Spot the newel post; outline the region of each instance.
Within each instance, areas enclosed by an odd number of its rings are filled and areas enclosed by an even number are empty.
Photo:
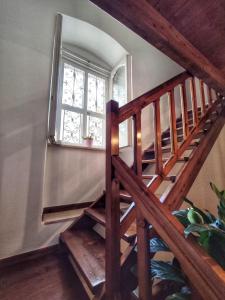
[[[119,156],[119,133],[118,114],[119,110],[118,106],[118,102],[112,100],[107,103],[106,110],[106,259],[106,300],[117,300],[121,299],[120,294],[120,208],[119,187],[119,183],[115,176],[115,172],[114,168],[112,164],[112,156]]]

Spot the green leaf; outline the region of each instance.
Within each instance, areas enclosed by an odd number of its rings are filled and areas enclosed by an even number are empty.
[[[170,250],[163,240],[162,240],[159,238],[152,238],[150,241],[150,249],[151,253],[155,253],[159,251],[166,251],[166,252],[170,251]]]
[[[191,207],[195,208],[195,207],[192,201],[191,201],[186,197],[184,197],[182,198],[184,202],[188,203]]]
[[[210,221],[210,223],[212,223],[216,221],[216,217],[208,211],[207,212],[207,209],[205,213]]]
[[[209,230],[201,232],[198,240],[199,244],[208,252],[210,247],[210,237],[211,235]]]
[[[181,288],[180,292],[172,294],[173,295],[168,296],[165,300],[190,300],[191,298],[191,291],[189,287],[185,286]]]
[[[220,203],[217,208],[218,208],[218,215],[221,220],[225,223],[225,209],[224,205],[222,201],[220,201]]]
[[[217,196],[219,200],[224,200],[223,194],[224,196],[224,191],[220,192],[219,190],[214,183],[210,182],[210,186],[213,191]]]
[[[219,219],[217,219],[212,223],[209,225],[212,226],[225,232],[225,225],[223,221]]]
[[[203,218],[200,213],[197,212],[194,208],[190,208],[188,211],[188,212],[187,216],[190,223],[193,224],[204,224],[204,222]]]
[[[222,236],[217,234],[218,233],[212,232],[214,233],[210,235],[208,251],[209,255],[211,255],[225,270],[225,235],[224,237],[220,237]]]
[[[196,233],[201,234],[199,233],[204,232],[208,230],[209,230],[209,226],[205,224],[191,224],[186,228],[185,228],[184,232],[186,237],[191,233]]]
[[[212,224],[208,225],[204,224],[205,225],[197,224],[191,224],[186,228],[184,232],[187,237],[190,233],[196,233],[199,235],[198,239],[198,243],[205,249],[210,256],[212,256],[225,270],[225,231],[222,230],[216,227]]]
[[[200,214],[203,219],[204,223],[209,224],[211,223],[211,219],[208,215],[207,213],[206,213],[202,210],[195,206],[194,203],[187,198],[185,197],[183,197],[183,200],[187,203],[199,214]]]
[[[214,193],[215,193],[219,200],[220,201],[219,204],[217,208],[218,208],[218,214],[220,219],[225,223],[225,190],[219,191],[219,190],[216,186],[216,185],[211,182],[210,185]]]
[[[181,283],[185,283],[185,280],[182,271],[174,266],[169,262],[151,260],[151,273],[153,278],[158,278],[164,280],[169,280]]]
[[[188,226],[190,223],[187,217],[188,210],[186,208],[185,210],[181,210],[173,211],[172,213],[180,222],[184,227]]]
[[[215,234],[221,237],[221,238],[225,238],[225,231],[221,230],[222,229],[217,228],[211,224],[191,224],[184,230],[185,236],[187,236],[191,233],[197,233],[199,234],[206,231],[210,231],[211,234]]]
[[[191,294],[186,294],[179,292],[181,293],[176,293],[171,295],[165,298],[167,299],[164,300],[191,300]]]

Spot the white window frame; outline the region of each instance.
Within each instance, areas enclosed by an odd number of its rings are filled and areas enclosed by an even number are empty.
[[[65,145],[77,146],[82,147],[86,147],[84,143],[69,143],[62,141],[61,128],[62,124],[61,119],[61,113],[63,109],[81,114],[83,115],[83,121],[81,133],[82,137],[86,137],[87,127],[87,120],[88,116],[96,117],[103,120],[103,146],[93,145],[94,149],[95,148],[105,149],[105,117],[106,113],[104,104],[104,109],[103,113],[99,113],[91,111],[87,109],[88,93],[88,74],[91,74],[105,80],[105,104],[107,100],[109,93],[109,79],[107,75],[109,75],[108,71],[94,64],[89,62],[66,49],[62,49],[62,57],[60,63],[59,79],[58,94],[58,101],[56,115],[56,142]],[[84,99],[83,108],[79,108],[62,103],[63,89],[64,65],[66,63],[85,72],[85,76]]]
[[[56,144],[64,146],[83,148],[85,149],[89,148],[81,144],[66,144],[64,141],[62,144],[58,138],[59,130],[59,123],[58,112],[61,111],[62,96],[60,94],[60,88],[62,80],[62,54],[66,55],[66,59],[70,61],[75,59],[76,63],[79,65],[78,68],[82,65],[93,71],[103,75],[108,79],[108,88],[106,96],[106,101],[112,99],[110,73],[111,75],[112,70],[108,70],[104,69],[100,66],[95,65],[83,58],[77,56],[70,52],[65,49],[62,49],[62,24],[63,14],[57,14],[53,50],[53,54],[51,78],[50,99],[49,105],[48,126],[48,142],[51,144]],[[133,99],[132,70],[132,56],[128,54],[126,57],[127,79],[127,103]],[[128,146],[132,146],[132,123],[129,118],[128,137]],[[101,148],[93,146],[91,149],[94,150],[105,150],[105,146]]]

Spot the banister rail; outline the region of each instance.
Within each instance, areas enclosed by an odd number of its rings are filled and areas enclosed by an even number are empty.
[[[120,256],[120,238],[126,231],[136,217],[137,232],[138,264],[139,298],[143,300],[150,300],[151,296],[149,265],[149,224],[153,225],[154,229],[167,243],[184,268],[185,272],[194,286],[198,289],[204,300],[210,300],[221,299],[221,295],[225,295],[225,273],[219,265],[214,261],[191,239],[186,240],[183,235],[183,227],[170,213],[178,204],[179,200],[177,194],[174,202],[174,187],[168,194],[168,199],[158,198],[153,194],[157,189],[164,179],[168,180],[169,173],[177,162],[185,160],[182,156],[190,146],[196,147],[198,143],[193,141],[199,133],[204,134],[204,126],[211,116],[212,112],[217,112],[218,106],[222,104],[222,99],[217,99],[216,92],[200,81],[199,88],[200,102],[197,96],[196,80],[191,74],[184,72],[163,84],[132,101],[120,108],[117,102],[112,100],[107,104],[106,131],[106,230],[106,299],[111,300],[120,299],[120,271],[121,263],[125,258]],[[133,124],[133,147],[134,161],[131,170],[119,157],[119,124],[132,117]],[[154,156],[149,159],[143,159],[141,118],[143,107],[152,106],[154,115],[153,126],[154,140],[153,144]],[[170,148],[164,148],[162,137],[163,132],[160,108],[160,101],[165,101],[162,96],[167,95],[170,116],[167,133],[167,137],[170,141]],[[135,201],[124,216],[120,219],[119,196],[119,190],[122,185]],[[143,166],[147,163],[155,163],[155,174],[147,175],[143,173]],[[187,185],[180,176],[179,197],[190,188],[191,177]],[[181,103],[181,117],[177,115],[177,100]],[[175,96],[175,90],[179,86],[180,96],[178,100]],[[225,120],[221,120],[219,126],[215,128],[216,135]],[[207,149],[213,145],[213,131],[209,137],[211,141]],[[195,174],[201,165],[194,159],[192,164],[198,164]],[[150,181],[147,186],[142,181],[149,178]],[[191,171],[188,167],[186,173]],[[165,158],[165,153],[170,155]],[[180,136],[177,130],[183,134]],[[222,285],[217,288],[218,283]],[[190,114],[192,122],[190,123]]]
[[[137,206],[148,223],[153,225],[155,230],[168,245],[169,247],[181,264],[185,272],[204,300],[221,300],[222,295],[225,295],[225,272],[216,262],[203,251],[193,239],[185,239],[183,232],[185,228],[158,199],[152,192],[148,190],[139,177],[135,175],[132,171],[119,157],[116,156],[112,158],[112,163],[115,169],[115,174],[117,178],[132,196]]]
[[[119,109],[119,114],[118,119],[119,123],[120,123],[127,119],[131,117],[137,112],[141,110],[154,101],[171,90],[176,86],[183,82],[190,77],[191,77],[191,74],[186,71],[174,77],[162,84],[131,101],[125,105],[120,108]]]

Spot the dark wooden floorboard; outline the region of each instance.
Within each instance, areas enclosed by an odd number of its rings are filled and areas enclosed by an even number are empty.
[[[23,263],[19,263],[16,265],[0,269],[0,299],[3,300],[75,300],[88,300],[88,299],[81,284],[67,258],[64,254],[49,254],[44,257]]]

